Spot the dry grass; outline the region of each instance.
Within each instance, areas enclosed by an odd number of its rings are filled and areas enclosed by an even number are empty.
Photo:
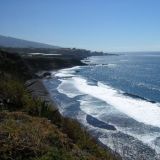
[[[59,130],[56,126],[52,124],[45,118],[32,117],[21,112],[1,112],[0,115],[0,160],[7,160],[11,159],[22,160],[34,159],[41,160],[50,160],[55,159],[68,160],[73,159],[77,160],[81,159],[86,160],[105,160],[112,158],[106,156],[105,152],[99,149],[102,152],[98,152],[92,153],[89,149],[93,149],[94,143],[87,143],[93,146],[88,148],[88,150],[79,148],[79,145],[74,144],[72,139],[69,138],[68,135]],[[83,140],[83,138],[80,139]]]
[[[99,146],[95,141],[78,122],[69,118],[62,117],[59,112],[54,109],[39,99],[35,99],[26,91],[21,78],[25,79],[25,75],[27,77],[27,71],[23,75],[23,70],[19,70],[18,66],[21,64],[23,69],[27,69],[23,65],[22,59],[16,56],[5,54],[0,52],[0,160],[112,160],[116,159],[113,154]],[[13,67],[14,63],[17,67]]]

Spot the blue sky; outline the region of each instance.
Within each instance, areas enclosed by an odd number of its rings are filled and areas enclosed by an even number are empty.
[[[160,50],[160,0],[0,0],[0,34],[10,36],[56,45],[64,47],[70,47],[83,48],[92,50],[103,51],[155,51]]]

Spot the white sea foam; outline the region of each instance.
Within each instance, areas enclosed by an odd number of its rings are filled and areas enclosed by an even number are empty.
[[[107,85],[105,85],[99,82],[97,86],[89,85],[85,79],[78,77],[70,77],[72,78],[68,78],[65,80],[60,80],[63,82],[59,85],[58,90],[59,92],[67,95],[68,97],[73,98],[78,95],[87,94],[91,96],[104,101],[118,110],[123,113],[139,122],[141,122],[145,124],[152,125],[158,127],[160,127],[160,104],[158,103],[153,103],[143,100],[137,99],[123,95],[122,91],[118,91],[111,87]],[[65,72],[63,76],[65,77],[71,75],[72,70],[65,69],[60,73]]]
[[[67,80],[61,80],[60,79],[61,83],[57,88],[58,92],[59,92],[66,95],[70,98],[73,98],[79,95],[80,95],[84,94],[82,93],[77,89],[76,88],[74,85],[73,80],[72,78],[68,78]]]
[[[111,68],[117,67],[117,64],[113,64],[111,63],[107,65],[110,69]]]
[[[64,94],[68,96],[69,98],[73,98],[79,95],[85,95],[79,100],[80,102],[80,106],[81,110],[87,114],[89,114],[98,119],[102,121],[105,121],[104,116],[111,115],[115,116],[120,114],[123,113],[122,115],[130,117],[134,119],[138,122],[141,122],[145,124],[157,127],[160,127],[160,104],[158,103],[152,103],[145,100],[133,98],[134,97],[125,96],[122,91],[118,90],[115,89],[109,86],[99,82],[98,81],[97,85],[91,85],[87,81],[87,80],[81,77],[75,76],[75,67],[70,69],[68,69],[60,70],[57,75],[60,79],[61,83],[57,88],[59,92]],[[132,131],[132,125],[128,130],[122,127],[122,128],[117,127],[116,124],[112,124],[116,126],[117,130],[134,137],[137,139],[150,146],[154,149],[155,145],[157,153],[160,153],[160,149],[159,146],[154,143],[155,139],[160,136],[158,132],[153,132],[153,133],[148,130],[147,131],[143,133]],[[108,103],[105,105],[103,104],[98,102],[98,98],[101,101]],[[83,118],[85,125],[89,125],[86,120],[85,121],[83,116],[82,120]],[[101,141],[105,144],[104,141],[107,139],[98,139]],[[76,66],[76,69],[79,69],[79,67],[77,68]],[[106,130],[104,130],[105,134]],[[112,146],[108,146],[111,147],[112,149]]]
[[[150,84],[139,82],[141,83],[137,83],[138,86],[150,89],[151,90],[160,91],[160,87],[157,85]]]
[[[128,60],[126,59],[123,59],[119,61],[123,62],[128,62]]]
[[[76,71],[76,69],[80,69],[80,66],[75,66],[75,67],[63,69],[59,70],[55,75],[57,77],[61,78],[70,77],[74,76],[74,74]]]
[[[107,116],[114,117],[118,117],[120,116],[120,112],[117,111],[117,110],[110,106],[106,104],[102,103],[100,103],[100,100],[93,98],[89,97],[91,96],[86,96],[82,98],[81,98],[80,102],[80,106],[81,110],[87,114],[91,115],[97,119],[102,121],[105,122],[107,122],[106,121],[105,117],[109,117]],[[143,127],[145,126],[141,125],[141,128],[136,130],[135,126],[129,126],[121,127],[118,125],[117,127],[117,123],[111,124],[113,123],[109,122],[110,124],[115,126],[117,130],[123,133],[131,136],[134,137],[139,140],[146,144],[147,144],[151,147],[157,151],[157,153],[160,153],[160,146],[156,144],[155,145],[155,141],[157,137],[160,137],[160,133],[149,129],[151,129],[150,125],[149,127],[146,126],[144,130],[143,129]],[[142,130],[144,131],[142,132],[137,132],[138,130]],[[126,117],[124,114],[122,120]],[[105,134],[105,131],[104,132]]]
[[[73,76],[68,78],[60,78],[61,83],[57,88],[59,92],[64,94],[68,96],[69,98],[73,98],[79,95],[86,95],[79,99],[80,103],[80,107],[83,114],[79,115],[77,119],[85,126],[91,130],[97,131],[105,135],[111,132],[105,129],[96,128],[89,124],[86,119],[86,114],[92,115],[94,117],[102,121],[106,122],[106,121],[104,117],[108,116],[115,117],[120,115],[118,114],[124,113],[122,115],[131,117],[137,121],[146,124],[158,127],[160,127],[160,104],[153,103],[143,100],[137,99],[130,97],[124,95],[122,91],[118,91],[111,87],[107,85],[100,83],[96,86],[90,85],[84,78],[78,77]],[[157,153],[160,153],[160,145],[155,143],[156,138],[160,136],[160,133],[156,132],[151,133],[153,132],[148,129],[143,132],[135,132],[135,128],[132,128],[132,126],[127,126],[131,128],[126,129],[117,125],[113,123],[117,130],[117,132],[121,132],[128,135],[132,136],[146,144],[152,148],[156,150]],[[109,138],[98,137],[102,143],[106,145],[112,149],[115,149],[112,136]],[[112,121],[107,123],[112,125]],[[123,139],[121,143],[124,143]],[[130,145],[129,141],[127,145]],[[105,106],[105,102],[107,103]],[[104,103],[100,102],[103,101]],[[121,139],[118,140],[121,141]]]
[[[117,64],[110,63],[108,64],[97,64],[94,66],[99,67],[100,67],[103,66],[101,67],[105,66],[109,68],[113,68],[117,67]]]
[[[89,85],[88,85],[86,80],[82,78],[78,77],[72,77],[70,81],[66,80],[66,83],[72,83],[80,93],[87,94],[93,97],[97,98],[106,102],[121,112],[125,114],[139,122],[143,122],[142,123],[155,126],[160,127],[160,104],[158,103],[153,103],[143,100],[136,99],[120,94],[123,92],[120,92],[114,89],[109,86],[100,83],[99,82],[97,86]]]
[[[85,97],[78,101],[80,101],[80,106],[81,110],[85,112],[85,113],[93,116],[97,118],[105,113],[105,114],[109,113],[107,111],[109,110],[110,112],[109,107],[109,105],[108,107],[105,103],[105,105],[102,103],[101,103],[97,100],[91,97],[87,96],[85,96]]]

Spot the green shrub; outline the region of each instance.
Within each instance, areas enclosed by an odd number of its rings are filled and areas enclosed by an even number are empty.
[[[47,153],[50,148],[50,139],[58,140],[57,138],[58,134],[56,135],[55,128],[54,126],[50,124],[47,120],[40,118],[33,118],[24,114],[19,112],[15,113],[10,113],[4,112],[6,113],[1,112],[0,115],[1,122],[0,125],[0,133],[1,137],[0,142],[0,159],[17,159],[15,160],[23,159],[27,159],[33,157],[40,156],[46,153]],[[60,143],[60,140],[59,142],[56,143]]]
[[[18,81],[10,79],[3,79],[5,80],[0,79],[0,98],[2,99],[4,107],[5,108],[11,111],[22,108],[23,106],[23,97],[25,93],[25,91],[23,85]]]
[[[49,105],[41,99],[33,98],[31,94],[27,92],[23,84],[23,80],[29,75],[26,66],[23,61],[18,55],[3,53],[0,52],[0,160],[67,160],[112,160],[116,159],[110,152],[97,145],[96,141],[94,140],[78,122],[69,118],[62,117],[59,112],[59,111],[55,109],[56,107]]]
[[[100,158],[94,156],[88,152],[82,150],[71,141],[68,136],[58,129],[55,125],[51,124],[48,120],[44,118],[32,117],[25,114],[21,112],[0,112],[0,160],[8,160],[12,159],[17,160],[69,160],[97,160]],[[103,159],[107,159],[104,156]]]

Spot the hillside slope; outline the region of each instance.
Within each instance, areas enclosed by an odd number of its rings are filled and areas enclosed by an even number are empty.
[[[37,42],[30,41],[26,40],[18,39],[19,38],[8,37],[0,35],[0,46],[3,47],[19,48],[56,48],[54,49],[59,48],[61,47],[55,46],[50,45]]]
[[[30,72],[27,71],[27,67],[24,63],[23,59],[19,56],[15,54],[10,54],[0,50],[0,119],[0,160],[8,160],[12,159],[17,160],[115,160],[115,154],[113,154],[108,150],[104,149],[98,145],[94,139],[85,131],[78,122],[69,118],[62,117],[58,111],[59,110],[55,110],[54,106],[50,106],[40,99],[34,98],[31,95],[26,89],[24,85],[24,81],[31,77]]]

